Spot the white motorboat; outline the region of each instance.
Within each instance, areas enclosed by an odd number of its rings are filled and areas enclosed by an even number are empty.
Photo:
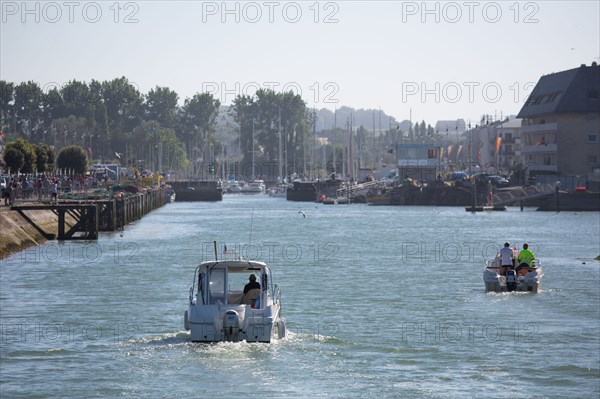
[[[544,275],[540,263],[538,259],[533,259],[530,267],[522,267],[520,266],[515,269],[510,268],[506,270],[505,275],[501,275],[501,260],[498,254],[496,258],[490,259],[486,261],[486,267],[483,272],[483,279],[485,284],[486,292],[507,292],[520,291],[537,293],[541,287],[541,280]]]
[[[241,193],[246,194],[261,194],[265,192],[266,190],[266,186],[263,180],[252,180],[254,181],[249,181],[241,187]]]
[[[269,196],[276,198],[286,198],[287,193],[287,189],[289,185],[285,183],[280,183],[268,189],[268,192]]]
[[[283,338],[286,334],[285,319],[281,317],[281,291],[277,284],[273,283],[270,269],[264,262],[243,260],[204,261],[195,269],[193,282],[189,292],[189,307],[184,316],[184,327],[191,332],[191,341],[196,342],[244,341],[269,343],[273,339]],[[254,275],[260,286],[244,293],[244,284],[248,283],[249,275]]]
[[[235,181],[227,184],[227,188],[226,189],[227,193],[241,193],[241,188],[240,184],[236,181]]]

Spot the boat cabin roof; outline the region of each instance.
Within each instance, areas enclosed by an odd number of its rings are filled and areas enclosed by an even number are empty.
[[[200,268],[204,270],[215,268],[226,268],[228,272],[235,273],[241,273],[255,271],[268,271],[267,265],[263,262],[258,261],[242,260],[227,260],[223,261],[206,261],[201,263]]]

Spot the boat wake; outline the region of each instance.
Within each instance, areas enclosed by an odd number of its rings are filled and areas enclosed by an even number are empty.
[[[152,336],[132,339],[125,341],[120,342],[120,346],[158,346],[156,347],[165,346],[173,346],[177,345],[184,344],[189,341],[190,337],[189,333],[185,331],[180,331],[172,333],[167,333],[157,336]]]

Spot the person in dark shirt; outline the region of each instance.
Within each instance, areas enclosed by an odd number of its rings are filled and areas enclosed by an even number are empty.
[[[245,295],[246,294],[247,294],[249,290],[254,289],[260,289],[260,282],[259,284],[256,280],[256,276],[253,274],[252,273],[249,277],[249,283],[246,284],[243,291]]]

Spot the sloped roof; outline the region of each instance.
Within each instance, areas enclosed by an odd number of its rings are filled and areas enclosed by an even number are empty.
[[[517,118],[527,118],[556,113],[576,112],[587,113],[600,111],[599,95],[600,87],[600,66],[592,64],[592,66],[583,65],[578,68],[542,76],[518,114]]]

